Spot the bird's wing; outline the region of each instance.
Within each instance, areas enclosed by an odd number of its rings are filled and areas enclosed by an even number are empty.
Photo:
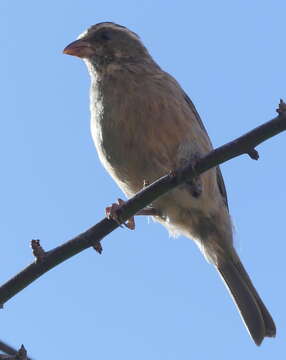
[[[226,189],[222,174],[220,169],[218,165],[216,168],[217,176],[217,183],[221,194],[223,198],[227,208],[228,210],[228,202]],[[200,126],[204,131],[207,134],[206,128],[205,127],[193,103],[189,97],[186,93],[184,93],[184,97],[188,105],[191,109],[194,114],[195,114],[195,118],[196,118]]]
[[[217,181],[220,192],[224,200],[226,206],[229,211],[228,203],[227,194],[225,185],[221,171],[219,167],[219,166],[216,167],[217,173]]]

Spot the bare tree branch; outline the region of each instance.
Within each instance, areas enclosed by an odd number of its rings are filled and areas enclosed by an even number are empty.
[[[0,359],[11,360],[32,360],[32,359],[27,357],[27,352],[23,344],[18,351],[10,346],[1,341],[0,342],[0,350],[5,353],[8,355],[6,355],[0,354]]]
[[[258,159],[258,152],[254,149],[259,144],[285,130],[286,130],[286,104],[281,100],[277,111],[279,115],[275,118],[240,137],[212,151],[202,158],[198,160],[195,165],[191,165],[173,172],[159,179],[152,184],[146,187],[125,203],[119,212],[120,220],[124,222],[151,203],[157,198],[181,184],[208,170],[233,158],[247,153],[252,159]],[[54,267],[80,252],[92,246],[98,247],[98,243],[107,235],[120,225],[113,220],[105,218],[86,231],[65,243],[49,251],[43,251],[38,242],[33,244],[33,251],[36,252],[36,261],[28,266],[0,287],[0,303],[2,305],[42,275]]]
[[[9,355],[15,355],[17,352],[17,350],[9,345],[1,341],[0,342],[0,351],[1,351],[6,354]]]

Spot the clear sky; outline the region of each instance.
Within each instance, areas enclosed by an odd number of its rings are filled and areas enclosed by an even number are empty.
[[[62,54],[62,49],[87,27],[100,21],[114,21],[128,27],[140,35],[143,41],[161,67],[175,76],[196,104],[215,146],[225,143],[275,116],[275,110],[281,97],[286,99],[285,76],[285,1],[165,1],[97,1],[85,0],[19,1],[1,0],[0,5],[1,128],[0,133],[1,172],[0,237],[0,279],[3,283],[33,260],[29,244],[30,239],[40,239],[45,249],[51,249],[88,228],[103,217],[105,207],[123,195],[100,165],[92,143],[89,127],[89,77],[84,64],[78,59]],[[281,134],[259,147],[260,160],[256,162],[245,156],[235,159],[222,166],[228,192],[231,213],[236,230],[236,244],[242,259],[262,297],[276,321],[278,338],[265,340],[260,348],[255,346],[246,331],[228,293],[216,272],[204,259],[192,241],[184,238],[172,239],[163,227],[143,218],[137,219],[137,230],[118,229],[103,241],[104,252],[102,256],[89,249],[52,270],[8,302],[0,314],[0,339],[16,347],[23,343],[35,359],[122,359],[126,360],[221,359],[282,359],[286,349],[285,232],[286,175],[285,160],[285,134]]]

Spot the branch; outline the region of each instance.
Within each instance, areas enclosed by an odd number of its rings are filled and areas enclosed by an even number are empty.
[[[0,359],[11,360],[31,360],[31,359],[27,357],[27,352],[23,344],[18,351],[6,344],[1,341],[0,342],[0,350],[6,353],[8,355],[4,355],[0,354]]]
[[[258,159],[258,154],[255,147],[270,138],[278,134],[286,129],[286,104],[280,99],[277,117],[240,137],[212,151],[202,158],[197,161],[195,165],[190,165],[178,171],[173,172],[159,179],[152,184],[143,189],[123,205],[120,211],[120,218],[123,223],[156,199],[186,181],[191,179],[212,168],[242,154],[247,154],[254,159]],[[59,264],[80,252],[92,246],[96,247],[101,240],[119,226],[114,220],[105,218],[86,231],[63,244],[49,251],[44,251],[40,245],[39,240],[34,240],[32,244],[34,253],[36,257],[36,261],[28,266],[0,287],[0,304],[2,305],[42,275]]]

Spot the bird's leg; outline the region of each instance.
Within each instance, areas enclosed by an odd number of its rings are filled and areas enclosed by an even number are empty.
[[[122,226],[122,222],[120,220],[120,211],[122,207],[125,203],[125,201],[119,198],[117,203],[111,203],[113,204],[105,209],[106,216],[108,219],[112,219],[117,222],[120,226]],[[134,230],[135,228],[135,224],[134,217],[132,217],[129,219],[124,223],[123,224],[128,228],[131,230]]]
[[[134,215],[138,216],[161,216],[161,212],[157,209],[151,207],[147,207],[145,208],[144,208],[139,211]]]
[[[201,195],[202,191],[202,184],[201,179],[199,176],[187,181],[186,180],[186,184],[189,186],[189,190],[191,194],[194,198],[198,198]]]
[[[125,203],[125,201],[121,199],[118,199],[118,203],[114,203],[105,210],[107,218],[112,219],[117,222],[121,227],[122,223],[120,220],[120,211],[122,207]],[[151,207],[148,207],[141,210],[134,215],[138,216],[136,215],[151,216],[158,216],[161,214],[158,210]],[[135,222],[134,217],[129,218],[124,224],[125,226],[131,230],[135,230]]]
[[[191,194],[194,198],[198,198],[201,195],[202,191],[202,182],[200,176],[195,176],[194,178],[189,180],[185,181],[185,188],[187,184],[187,188]],[[188,166],[192,166],[194,169],[196,162],[200,159],[200,155],[198,153],[194,153],[189,159],[180,159],[179,164],[179,169],[176,170],[175,173],[179,178],[180,176],[180,170]]]

